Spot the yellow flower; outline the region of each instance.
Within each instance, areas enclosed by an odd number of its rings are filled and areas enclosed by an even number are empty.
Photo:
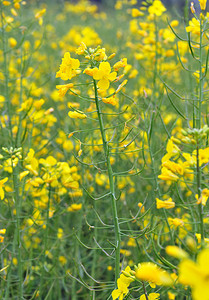
[[[135,280],[131,277],[130,272],[131,270],[129,266],[127,266],[124,272],[127,276],[126,276],[122,273],[118,279],[117,282],[117,286],[118,288],[112,292],[112,296],[113,300],[117,299],[119,296],[119,300],[125,299],[124,298],[128,293],[128,287],[132,281],[134,281]],[[129,276],[130,274],[130,278]]]
[[[46,13],[46,9],[45,8],[40,11],[36,13],[35,18],[39,20],[39,24],[41,27],[43,23],[43,19],[42,16]]]
[[[145,208],[143,204],[144,203],[139,202],[138,205],[139,209],[140,207],[140,212],[143,213],[145,212]]]
[[[186,31],[189,32],[199,35],[200,33],[200,21],[195,18],[191,18],[193,19],[189,21],[189,26],[186,27]]]
[[[192,291],[192,296],[194,300],[208,300],[209,298],[209,249],[204,249],[198,254],[197,259],[197,263],[196,263],[189,259],[186,259],[181,262],[179,266],[179,282],[184,285],[188,285],[191,287]]]
[[[160,0],[154,0],[153,4],[148,8],[148,12],[151,14],[158,16],[161,16],[163,13],[164,11],[165,13],[166,9]]]
[[[182,219],[176,218],[168,218],[168,220],[169,224],[174,226],[176,229],[179,225],[180,227],[184,226],[184,221]]]
[[[4,235],[6,233],[6,229],[0,229],[0,234]]]
[[[98,49],[94,55],[94,59],[97,61],[100,61],[108,59],[107,58],[107,56],[105,52],[105,48],[101,48],[103,49]]]
[[[121,91],[122,88],[127,84],[128,80],[127,79],[125,80],[120,84],[115,92],[116,95],[119,91]]]
[[[5,178],[1,180],[0,181],[0,197],[2,201],[4,198],[4,188],[3,190],[4,182],[5,184],[8,180],[8,177]]]
[[[45,159],[41,158],[39,161],[40,163],[44,165],[45,168],[50,168],[56,165],[57,164],[57,160],[52,156],[49,156]]]
[[[194,7],[194,3],[192,2],[191,1],[190,8],[192,13],[194,14],[196,12]]]
[[[122,59],[118,62],[114,64],[113,68],[116,72],[117,71],[121,68],[123,68],[127,66],[127,58],[124,58]]]
[[[85,74],[90,75],[88,76],[93,76],[93,70],[95,70],[88,67],[82,72]]]
[[[81,210],[82,206],[81,202],[80,204],[73,204],[69,207],[68,207],[67,211],[71,212],[75,212],[76,211]]]
[[[59,95],[62,97],[64,97],[68,90],[74,86],[72,83],[68,83],[70,84],[60,85],[56,85],[56,87],[58,90]]]
[[[24,171],[20,173],[19,178],[20,176],[20,181],[26,176],[29,174],[29,171]]]
[[[175,294],[171,293],[173,292],[168,291],[168,299],[171,300],[175,300]]]
[[[148,296],[148,300],[155,300],[160,299],[159,296],[160,298],[160,294],[158,293],[150,293]],[[144,293],[141,297],[140,295],[140,300],[146,300],[147,299]]]
[[[58,239],[62,239],[63,235],[63,229],[62,228],[58,228],[58,230],[57,235]]]
[[[170,198],[167,200],[163,201],[157,198],[156,199],[156,205],[157,209],[163,208],[168,209],[175,207],[175,202],[172,201],[172,198]]]
[[[17,45],[17,41],[12,37],[11,37],[8,39],[10,47],[13,48]]]
[[[4,1],[1,3],[5,6],[8,6],[12,3],[9,1]]]
[[[132,17],[136,18],[135,17],[143,16],[145,14],[139,10],[135,8],[133,8],[132,11]]]
[[[155,283],[158,285],[163,285],[167,286],[168,285],[172,285],[173,281],[171,277],[170,278],[170,274],[163,270],[159,268],[156,264],[148,262],[144,262],[144,263],[139,264],[137,270],[136,268],[135,276],[137,279],[150,282]]]
[[[116,106],[118,102],[117,101],[115,98],[114,94],[113,96],[105,98],[102,98],[102,101],[105,103],[110,104],[114,106]]]
[[[200,3],[201,10],[205,10],[206,8],[206,6],[207,0],[199,0],[199,5]]]
[[[170,245],[166,247],[166,253],[171,256],[179,259],[187,258],[188,256],[188,254],[182,249],[176,246],[174,246]]]
[[[56,73],[56,77],[60,77],[63,80],[70,80],[77,75],[77,74],[76,70],[79,68],[80,64],[79,60],[71,58],[71,56],[69,52],[67,52],[64,54],[64,58],[62,58],[62,62],[60,66],[60,70]]]
[[[76,49],[76,54],[80,55],[84,54],[87,48],[87,47],[82,41],[78,49]]]
[[[70,118],[81,119],[85,119],[87,117],[83,112],[79,111],[70,111],[68,114],[68,115]]]
[[[59,263],[60,261],[61,265],[65,265],[67,262],[67,261],[66,257],[62,256],[59,256]]]
[[[40,18],[45,14],[46,10],[45,8],[43,9],[40,11],[39,11],[35,14],[35,18],[38,19]]]
[[[93,71],[93,78],[96,80],[98,80],[98,87],[102,90],[107,90],[109,87],[109,81],[114,81],[117,75],[116,71],[111,73],[111,68],[109,62],[101,62],[99,66],[99,70],[98,68],[94,68]]]
[[[164,167],[163,167],[161,171],[161,175],[158,176],[158,178],[159,178],[166,181],[176,181],[180,178],[178,176],[171,171]]]
[[[195,195],[195,196],[197,200],[197,204],[201,204],[200,203],[204,206],[206,205],[207,200],[209,196],[209,189],[206,188],[202,190],[200,198],[198,198],[198,195]]]

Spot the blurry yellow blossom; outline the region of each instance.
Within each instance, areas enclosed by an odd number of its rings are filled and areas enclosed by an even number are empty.
[[[20,181],[26,176],[29,174],[29,171],[24,171],[20,173],[19,178],[20,176]]]
[[[169,273],[159,268],[156,264],[149,262],[146,262],[139,264],[135,272],[135,277],[140,280],[147,281],[154,283],[158,285],[165,285],[165,286],[174,284],[173,283],[173,281]]]
[[[195,14],[196,10],[195,12],[194,3],[195,2],[191,2],[190,7],[192,13]]]
[[[174,246],[170,245],[172,246],[167,246],[166,249],[166,253],[171,256],[179,259],[187,258],[188,256],[187,252],[186,252],[182,249],[176,246]]]
[[[5,178],[1,180],[0,181],[0,197],[2,201],[4,198],[4,194],[5,196],[4,191],[3,187],[4,185],[7,181],[8,181],[8,177]]]
[[[121,68],[123,68],[127,66],[127,58],[124,58],[122,59],[118,62],[114,64],[113,68],[116,72],[117,71]]]
[[[87,47],[82,41],[78,49],[76,49],[76,54],[80,55],[84,54],[87,48]]]
[[[0,243],[3,243],[4,239],[4,236],[6,232],[6,229],[0,229]]]
[[[68,114],[68,115],[70,118],[79,119],[85,119],[87,117],[83,112],[79,111],[70,111]]]
[[[201,204],[200,203],[204,206],[205,206],[209,196],[209,189],[206,188],[202,190],[200,198],[199,199],[197,193],[195,196],[197,200],[197,204]]]
[[[112,292],[112,296],[113,300],[117,299],[119,296],[119,300],[123,300],[126,295],[127,295],[129,291],[128,288],[130,284],[130,283],[134,281],[133,276],[130,275],[131,268],[128,266],[124,269],[126,275],[123,274],[123,272],[117,280],[117,289],[116,289]]]
[[[178,176],[168,169],[164,167],[161,170],[161,174],[157,177],[165,181],[176,181],[180,178]]]
[[[62,228],[58,228],[58,232],[57,235],[58,239],[62,239],[63,235],[63,229]]]
[[[150,7],[149,5],[148,11],[149,13],[157,16],[161,16],[163,13],[164,11],[165,13],[166,9],[160,0],[154,0],[153,4]]]
[[[175,294],[171,293],[173,292],[168,291],[168,299],[171,300],[175,300]]]
[[[141,213],[144,213],[145,212],[145,208],[143,204],[144,203],[139,202],[138,205],[138,206],[140,209]]]
[[[8,6],[12,3],[9,1],[4,1],[1,3],[5,6]]]
[[[116,106],[118,102],[117,101],[114,95],[113,96],[105,98],[102,98],[102,101],[105,103],[110,104],[114,106]]]
[[[67,52],[64,54],[64,58],[62,58],[62,63],[61,63],[59,71],[56,73],[56,77],[60,77],[63,80],[69,80],[76,76],[77,74],[76,70],[79,68],[80,64],[79,60],[71,58],[71,56],[69,52]]]
[[[204,249],[198,254],[197,258],[197,262],[193,262],[192,260],[188,259],[183,260],[180,264],[179,267],[179,282],[184,285],[188,285],[191,287],[192,291],[192,296],[194,300],[208,300],[209,298],[209,249]]]
[[[46,12],[46,9],[45,8],[39,11],[35,14],[35,18],[38,19],[43,16]]]
[[[148,295],[148,300],[155,300],[160,299],[159,296],[160,298],[160,294],[158,293],[151,293],[149,294]],[[147,300],[147,296],[146,298],[145,294],[144,294],[140,296],[140,300]]]
[[[201,10],[205,10],[206,8],[206,6],[207,0],[199,0],[199,2]]]
[[[42,26],[43,22],[43,17],[42,19],[43,16],[46,12],[46,8],[42,9],[41,11],[39,11],[35,14],[35,18],[39,20],[39,25]]]
[[[12,262],[16,267],[18,263],[18,261],[16,257],[15,256],[12,260]]]
[[[182,219],[176,218],[170,218],[169,216],[168,220],[169,224],[174,226],[176,229],[179,225],[180,227],[184,226],[184,221]]]
[[[157,198],[156,199],[156,205],[157,209],[163,208],[168,209],[175,207],[175,202],[172,201],[172,198],[170,198],[166,200],[164,200],[164,201]]]
[[[128,80],[127,79],[125,80],[120,84],[115,92],[116,94],[120,91],[121,91],[122,88],[127,84]]]
[[[71,212],[75,212],[76,211],[81,210],[82,206],[81,202],[80,204],[74,204],[76,203],[72,204],[69,208],[68,206],[67,211]]]
[[[143,16],[145,14],[139,10],[135,8],[133,8],[131,12],[132,12],[132,17],[136,18],[135,17]]]
[[[11,36],[8,40],[10,47],[13,48],[17,45],[17,41],[12,37]]]
[[[67,260],[65,256],[59,256],[59,263],[60,261],[61,265],[65,265],[67,262]]]
[[[189,21],[189,26],[186,27],[186,31],[189,32],[193,33],[197,35],[201,34],[200,33],[200,21],[195,18],[191,18],[193,19]]]
[[[56,85],[56,87],[58,90],[59,95],[62,97],[64,97],[68,90],[74,86],[73,83],[68,83],[70,84],[60,85]]]

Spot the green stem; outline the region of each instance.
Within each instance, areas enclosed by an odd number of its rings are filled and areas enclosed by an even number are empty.
[[[204,78],[202,69],[203,63],[202,41],[203,39],[203,22],[201,18],[200,21],[200,34],[199,63],[199,100],[197,104],[198,105],[197,112],[197,122],[196,124],[198,129],[201,129],[201,111],[202,107],[203,97]],[[196,147],[197,153],[197,157],[196,159],[197,165],[196,169],[197,173],[197,187],[198,199],[200,198],[201,194],[201,171],[199,163],[199,139],[197,139],[197,149]],[[204,241],[204,233],[203,214],[203,207],[201,202],[198,206],[200,222],[201,240],[203,244]]]
[[[199,99],[198,104],[197,121],[197,128],[200,129],[201,127],[201,108],[203,100],[203,94],[204,78],[202,68],[203,55],[202,51],[202,47],[203,31],[203,24],[201,19],[200,21],[200,40],[199,57]]]
[[[18,180],[19,171],[18,164],[15,168],[13,165],[13,161],[11,156],[11,162],[13,174],[13,182],[15,203],[16,213],[16,227],[17,231],[16,232],[16,245],[17,249],[18,267],[18,283],[19,295],[19,299],[23,299],[23,285],[22,266],[22,252],[21,237],[20,233],[21,227],[20,223],[21,213],[21,198],[19,192],[19,178]]]
[[[148,296],[144,282],[142,280],[142,284],[144,292],[144,293],[146,300],[149,300]]]
[[[117,279],[119,278],[120,270],[120,247],[121,241],[119,224],[118,219],[117,208],[116,204],[115,189],[113,174],[113,173],[110,161],[110,155],[108,141],[107,143],[106,137],[105,130],[103,122],[102,114],[100,109],[98,95],[96,82],[94,79],[95,100],[97,111],[98,118],[99,122],[100,130],[102,137],[103,144],[103,148],[106,160],[108,174],[110,187],[111,199],[112,208],[114,224],[115,232],[115,283],[117,283]]]
[[[156,93],[157,86],[156,82],[158,73],[158,61],[159,57],[158,52],[158,40],[159,42],[158,31],[156,18],[156,16],[154,20],[155,28],[155,60],[154,69],[153,86],[153,90],[154,100],[155,98],[156,99]],[[157,101],[155,100],[155,104],[156,102]]]
[[[44,246],[42,260],[41,280],[40,285],[40,291],[39,296],[40,294],[40,299],[43,299],[43,290],[44,282],[45,266],[44,267],[46,260],[46,251],[48,248],[48,239],[49,221],[49,214],[51,198],[51,185],[49,185],[48,200],[46,216],[46,225],[44,235]]]
[[[196,147],[197,155],[196,159],[197,165],[197,169],[196,167],[197,175],[197,185],[198,199],[200,198],[201,194],[201,172],[199,162],[199,143],[197,140],[197,149]],[[203,206],[201,202],[198,206],[200,222],[201,241],[203,244],[204,240],[204,231],[203,214]]]

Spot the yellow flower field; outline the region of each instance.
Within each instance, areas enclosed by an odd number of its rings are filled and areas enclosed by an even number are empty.
[[[104,1],[97,5],[89,0],[67,1],[42,1],[0,0],[1,27],[0,70],[0,220],[0,240],[1,266],[0,299],[92,299],[189,300],[209,300],[209,211],[208,207],[209,189],[209,86],[208,71],[209,49],[209,13],[207,9],[207,0],[185,1],[184,10],[178,12],[177,7],[172,9],[159,0],[128,0]]]

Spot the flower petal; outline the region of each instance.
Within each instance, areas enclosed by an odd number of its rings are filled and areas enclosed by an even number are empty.
[[[109,80],[104,78],[102,79],[98,82],[98,87],[102,90],[107,90],[109,87]]]

